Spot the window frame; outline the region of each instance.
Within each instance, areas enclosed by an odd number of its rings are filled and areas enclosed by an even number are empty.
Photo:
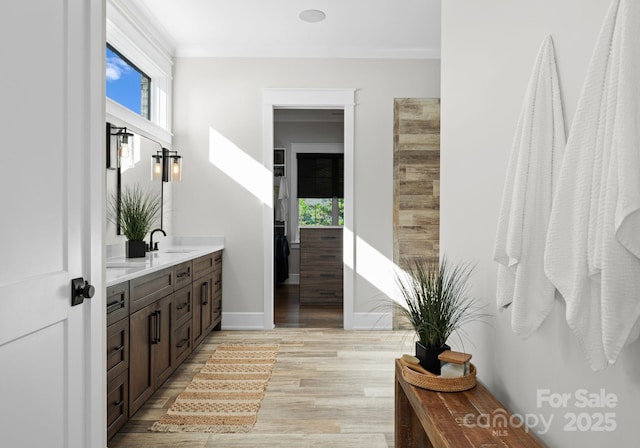
[[[142,103],[140,106],[141,111],[140,111],[139,115],[149,120],[151,116],[151,111],[153,102],[151,97],[152,87],[152,78],[139,68],[119,51],[118,49],[108,42],[106,44],[106,50],[111,51],[114,54],[118,57],[130,67],[138,73],[144,80],[145,77],[148,81],[148,91],[146,92],[147,96],[147,104],[146,115],[143,110]],[[141,95],[141,102],[143,101],[143,95],[144,91],[141,87],[140,97]],[[116,102],[121,105],[127,107],[120,103],[116,100],[107,96],[111,100]],[[105,58],[106,56],[106,51],[105,52]]]
[[[172,142],[171,123],[172,104],[171,95],[173,61],[170,48],[163,42],[159,41],[156,33],[151,33],[148,26],[142,24],[134,11],[123,7],[122,3],[116,0],[108,0],[106,6],[107,13],[106,26],[106,42],[112,47],[130,63],[146,75],[152,80],[150,88],[150,107],[148,119],[105,96],[107,120],[120,121],[145,134],[158,140],[168,142]]]

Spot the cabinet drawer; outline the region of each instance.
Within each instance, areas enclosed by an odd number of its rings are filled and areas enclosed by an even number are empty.
[[[106,303],[107,325],[110,325],[129,315],[129,282],[125,282],[108,287],[106,294]]]
[[[185,322],[191,320],[192,316],[193,299],[192,286],[190,285],[176,291],[174,294],[174,308],[175,306],[174,321],[171,328],[176,328],[180,326]]]
[[[177,289],[182,287],[191,283],[193,279],[193,264],[192,260],[188,261],[175,266],[175,288]]]
[[[107,383],[107,437],[109,441],[127,421],[128,417],[128,371],[125,371]]]
[[[194,279],[197,279],[206,274],[212,272],[215,268],[215,263],[216,253],[212,253],[197,258],[193,260],[193,271]]]
[[[222,291],[222,271],[220,270],[215,270],[213,276],[213,296],[216,296],[221,295]]]
[[[174,268],[172,267],[137,278],[130,281],[130,312],[132,313],[137,311],[165,296],[173,292],[175,284],[175,277]]]
[[[125,371],[129,365],[129,319],[127,315],[127,318],[121,320],[107,327],[107,351],[106,355],[107,373],[107,378],[109,380]]]
[[[213,307],[212,312],[212,324],[214,327],[221,323],[221,307],[222,297],[223,296],[219,295],[213,299],[212,304]]]
[[[174,344],[173,350],[174,364],[178,365],[184,361],[188,357],[192,350],[193,342],[192,327],[192,323],[189,321],[174,331],[173,338]]]
[[[310,248],[301,246],[300,257],[300,262],[301,270],[305,268],[329,268],[342,269],[342,253],[334,249],[322,247],[314,248]]]
[[[334,229],[312,228],[313,229],[303,228],[300,231],[300,236],[301,246],[333,248],[342,250],[343,242],[343,234],[342,229]]]

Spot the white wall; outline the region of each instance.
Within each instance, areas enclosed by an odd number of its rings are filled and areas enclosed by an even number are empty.
[[[496,315],[488,326],[476,325],[471,330],[472,345],[467,345],[478,368],[480,378],[512,412],[543,415],[545,419],[553,418],[549,432],[539,437],[551,447],[636,446],[640,435],[636,405],[640,400],[640,343],[635,343],[625,349],[615,365],[600,373],[592,373],[564,319],[564,303],[557,300],[552,314],[531,338],[523,342],[510,330],[510,311],[495,313],[495,286],[496,264],[491,260],[499,205],[509,152],[520,107],[538,48],[546,34],[552,34],[555,45],[568,130],[572,121],[589,60],[610,0],[542,0],[535,2],[492,0],[448,0],[442,4],[442,117],[441,169],[441,250],[458,259],[477,261],[474,292],[486,299],[490,311]],[[616,428],[613,432],[579,431],[564,431],[568,412],[583,412],[583,423],[598,413],[613,412]],[[618,395],[617,408],[575,409],[575,391],[581,388],[594,392],[604,391]],[[538,388],[571,395],[567,408],[551,408],[547,403],[537,408],[536,397]]]
[[[184,181],[173,189],[173,222],[176,235],[225,235],[225,254],[223,278],[224,312],[263,313],[262,206],[259,200],[208,161],[210,127],[214,128],[262,165],[262,88],[357,88],[355,114],[355,225],[357,234],[385,257],[392,259],[392,203],[393,97],[439,97],[440,73],[439,61],[428,60],[270,59],[212,59],[178,58],[175,63],[173,116],[174,144],[185,156]],[[373,302],[380,299],[380,291],[358,276],[355,288],[355,311],[371,312]]]

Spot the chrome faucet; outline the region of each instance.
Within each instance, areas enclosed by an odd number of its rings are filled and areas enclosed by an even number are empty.
[[[157,241],[154,246],[153,240],[153,237],[154,233],[159,231],[160,232],[166,237],[166,233],[163,229],[159,228],[158,228],[151,231],[150,236],[149,251],[157,251],[158,249],[158,245]]]

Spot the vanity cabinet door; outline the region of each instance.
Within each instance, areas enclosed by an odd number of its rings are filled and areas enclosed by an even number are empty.
[[[170,295],[130,315],[130,356],[129,369],[130,417],[134,414],[163,382],[168,378],[175,369],[173,356],[172,331],[171,327],[173,308],[173,296]]]
[[[130,315],[130,352],[129,375],[129,416],[131,417],[153,393],[152,356],[151,358],[152,347],[151,340],[155,336],[156,326],[155,304],[152,304]]]
[[[194,342],[193,344],[194,348],[198,346],[213,327],[212,315],[213,305],[213,298],[214,277],[213,272],[211,272],[193,282],[193,295],[194,299],[193,314],[193,327],[192,327]]]

